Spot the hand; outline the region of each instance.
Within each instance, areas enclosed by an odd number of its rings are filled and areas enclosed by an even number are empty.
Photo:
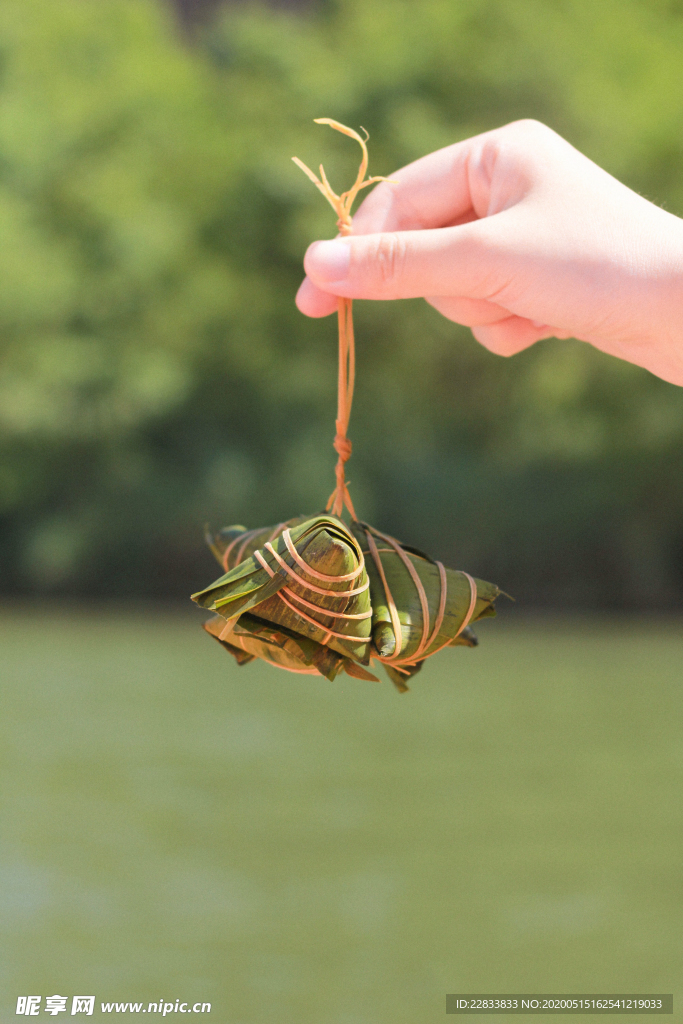
[[[448,319],[471,327],[475,338],[495,354],[510,356],[547,337],[575,337],[683,387],[683,221],[644,199],[610,176],[546,126],[534,121],[520,121],[439,150],[391,175],[398,183],[382,183],[365,199],[353,220],[354,235],[311,244],[303,261],[307,275],[296,298],[300,311],[310,316],[326,316],[336,310],[336,296],[370,299],[424,298]]]

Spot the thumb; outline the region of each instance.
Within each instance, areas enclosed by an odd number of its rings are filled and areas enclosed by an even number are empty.
[[[508,277],[505,272],[507,256],[498,231],[491,229],[490,222],[505,216],[500,215],[454,227],[360,235],[313,243],[305,254],[304,265],[308,278],[321,290],[344,297],[380,300],[429,296],[463,296],[488,299],[504,286]]]

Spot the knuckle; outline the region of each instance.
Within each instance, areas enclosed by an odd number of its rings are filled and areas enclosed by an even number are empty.
[[[397,281],[403,273],[406,259],[406,245],[399,232],[391,232],[382,235],[378,238],[375,249],[374,258],[381,284],[388,286]]]
[[[527,136],[544,137],[548,137],[554,134],[548,126],[538,120],[531,118],[525,118],[511,123],[508,127],[516,129],[519,133]]]
[[[556,151],[558,145],[565,146],[565,140],[547,125],[534,119],[528,118],[513,123],[509,126],[513,131],[511,136],[514,140],[514,144],[526,153],[532,152],[537,153],[541,152],[548,153]]]

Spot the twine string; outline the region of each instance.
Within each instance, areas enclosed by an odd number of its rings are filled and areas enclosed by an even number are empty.
[[[395,539],[364,523],[361,525],[367,538],[369,550],[381,580],[396,641],[396,647],[392,655],[386,656],[377,656],[378,660],[391,665],[401,672],[409,674],[403,666],[413,667],[420,660],[434,655],[447,646],[462,633],[471,620],[475,610],[478,596],[476,582],[467,572],[461,572],[468,582],[470,590],[470,602],[466,613],[455,635],[433,650],[429,650],[436,641],[444,620],[448,590],[448,582],[445,568],[441,562],[436,561],[440,579],[440,593],[439,604],[433,629],[430,634],[430,619],[428,599],[424,586],[408,554]],[[390,545],[389,549],[381,550],[396,552],[408,571],[418,594],[422,613],[422,636],[416,652],[407,657],[400,658],[403,645],[401,628],[395,601],[390,589],[374,536],[379,537]]]
[[[333,595],[336,597],[350,597],[355,596],[369,589],[369,580],[359,587],[354,589],[343,591],[339,591],[318,587],[305,580],[300,576],[286,563],[272,546],[268,544],[265,547],[274,557],[282,569],[296,581],[301,586],[312,592],[327,596]],[[257,559],[263,564],[261,552],[254,552]]]
[[[327,503],[326,510],[337,516],[341,515],[345,505],[354,520],[357,518],[345,478],[345,465],[352,453],[352,443],[347,435],[353,398],[355,379],[355,344],[352,314],[352,299],[339,297],[338,302],[339,356],[338,377],[338,398],[337,417],[335,422],[336,432],[333,445],[338,457],[335,469],[336,486]],[[350,233],[350,228],[342,234]]]
[[[238,565],[244,559],[246,549],[250,543],[254,542],[259,534],[265,532],[261,527],[256,529],[239,533],[228,545],[223,553],[221,560],[225,573],[229,572],[231,567]],[[278,524],[267,538],[269,542],[277,538],[277,537],[287,525],[287,520]],[[230,556],[233,550],[239,543],[239,548],[231,566]]]
[[[394,632],[396,647],[394,652],[394,656],[399,656],[402,648],[402,633],[397,608],[387,581],[383,565],[376,544],[368,527],[364,527],[370,551],[374,562],[381,579],[384,590],[392,626]],[[387,658],[380,658],[380,660],[390,660]]]
[[[377,530],[373,530],[377,535],[388,543],[396,552],[408,571],[415,586],[422,611],[422,636],[418,647],[412,658],[417,660],[426,648],[429,631],[430,619],[427,595],[423,584],[410,558],[397,541],[393,538]],[[396,652],[392,657],[396,658]]]
[[[252,651],[249,651],[245,644],[243,637],[231,631],[227,633],[224,628],[220,636],[233,645],[237,645],[245,652],[254,656]],[[277,668],[282,669],[299,674],[320,675],[318,669],[313,665],[300,668],[296,668],[279,664],[275,661],[269,661],[270,664]],[[260,637],[256,640],[261,643],[268,644]]]
[[[229,571],[229,561],[231,552],[236,545],[240,544],[234,563],[236,565],[242,561],[243,553],[249,542],[255,538],[257,534],[261,532],[261,527],[253,530],[239,533],[226,548],[223,554],[222,561],[223,567],[226,573]]]
[[[444,620],[448,594],[447,572],[441,562],[436,562],[440,583],[440,594],[437,612],[432,629],[427,593],[413,562],[399,543],[393,538],[364,524],[360,524],[365,533],[370,553],[381,580],[395,638],[395,650],[391,656],[375,656],[407,676],[418,661],[437,652],[457,638],[471,621],[477,602],[477,588],[474,579],[464,572],[470,588],[469,607],[456,634],[439,647],[430,651],[438,636]],[[357,518],[350,496],[345,476],[345,466],[352,453],[352,443],[347,437],[355,383],[355,346],[351,299],[338,297],[338,393],[336,431],[333,445],[338,457],[335,469],[336,484],[325,509],[339,517],[345,507],[355,522]],[[422,634],[417,648],[412,655],[401,657],[404,645],[397,606],[390,589],[375,538],[380,538],[390,546],[382,550],[396,553],[409,574],[416,590],[422,614]],[[319,118],[316,123],[325,124],[357,141],[361,148],[362,156],[356,179],[351,189],[338,195],[333,191],[321,163],[319,179],[297,156],[293,160],[325,197],[337,214],[337,228],[341,238],[352,234],[351,208],[360,190],[379,181],[389,181],[382,177],[365,178],[368,166],[367,133],[365,139],[352,129],[328,118]],[[333,636],[352,641],[361,639],[336,633],[323,626],[291,603],[287,596],[304,606],[335,618],[357,619],[370,617],[371,613],[352,615],[331,612],[303,599],[287,586],[277,593],[287,606],[306,621],[326,631],[325,643]],[[361,567],[356,573],[341,577],[328,577],[313,570],[300,557],[291,540],[288,530],[284,530],[282,536],[289,553],[304,573],[322,581],[355,579],[364,568],[363,555],[361,551]],[[276,560],[279,565],[300,584],[317,593],[329,593],[306,582],[280,557],[271,543],[267,542],[264,547]],[[258,550],[256,558],[272,577],[276,574]],[[350,596],[357,591],[336,592],[336,596]]]
[[[322,643],[326,645],[331,637],[354,643],[368,643],[368,637],[358,637],[334,631],[293,604],[293,600],[312,610],[316,610],[323,616],[351,621],[366,620],[372,617],[372,610],[357,614],[332,611],[304,599],[289,587],[285,586],[276,595],[292,612],[305,621],[325,633]],[[326,596],[342,597],[346,600],[348,594],[362,593],[369,585],[369,581],[364,585],[351,592],[340,592],[314,587],[304,580],[280,557],[271,544],[267,543],[264,548],[276,558],[277,563],[282,567],[302,586]],[[365,568],[364,559],[360,551],[360,568],[353,573],[335,577],[322,575],[313,570],[300,557],[288,538],[289,531],[284,531],[283,538],[290,553],[295,556],[297,563],[303,566],[305,571],[321,579],[342,581],[356,578]],[[268,563],[260,550],[255,550],[254,556],[272,579],[277,574]]]
[[[347,538],[350,543],[354,547],[359,558],[359,563],[356,569],[347,574],[333,576],[324,574],[314,569],[306,562],[301,558],[294,545],[291,538],[290,530],[286,530],[281,534],[289,553],[299,567],[303,569],[305,573],[312,576],[316,579],[323,581],[335,582],[340,581],[352,581],[362,574],[365,568],[365,564],[362,552],[350,533]]]
[[[357,518],[345,478],[345,465],[352,453],[352,444],[347,435],[353,397],[355,377],[355,347],[352,312],[352,299],[339,297],[338,302],[339,351],[338,386],[338,403],[336,423],[336,432],[333,445],[338,457],[335,469],[336,484],[325,509],[335,515],[340,516],[345,506],[353,520]],[[357,141],[361,148],[362,156],[355,182],[349,190],[338,195],[333,190],[326,176],[323,166],[319,165],[320,179],[299,158],[293,157],[293,161],[309,178],[325,197],[337,214],[337,226],[339,234],[344,238],[352,233],[351,209],[358,194],[361,190],[377,182],[391,180],[380,176],[365,178],[368,168],[367,133],[364,128],[365,139],[352,129],[334,120],[327,118],[317,118],[314,123],[325,124]]]

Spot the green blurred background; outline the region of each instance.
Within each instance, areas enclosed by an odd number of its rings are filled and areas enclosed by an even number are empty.
[[[334,234],[333,214],[289,158],[325,164],[333,184],[343,187],[355,170],[356,147],[311,120],[326,115],[371,132],[371,172],[383,175],[437,147],[522,116],[542,119],[623,181],[676,214],[683,214],[683,3],[675,0],[340,0],[268,7],[171,0],[4,0],[0,5],[0,686],[4,783],[0,851],[1,1020],[14,1020],[17,995],[94,993],[99,1000],[207,999],[218,1024],[414,1024],[443,1017],[446,991],[672,991],[683,999],[680,681],[683,645],[683,390],[573,341],[547,341],[510,361],[498,359],[420,301],[356,305],[359,377],[352,424],[352,495],[362,517],[445,560],[500,584],[518,600],[481,629],[481,648],[446,652],[427,666],[409,695],[349,679],[330,685],[256,666],[240,669],[199,630],[197,614],[153,602],[181,602],[217,572],[202,540],[204,523],[261,525],[322,506],[333,485],[336,340],[334,322],[304,319],[292,304],[307,243]],[[543,620],[519,613],[543,607],[563,614]]]
[[[309,321],[292,304],[307,243],[335,233],[331,210],[289,158],[325,164],[332,182],[342,187],[356,168],[356,146],[311,120],[324,114],[371,132],[371,171],[385,174],[435,148],[522,116],[540,118],[629,185],[676,213],[683,213],[683,6],[673,0],[426,0],[337,0],[297,9],[222,6],[184,30],[177,8],[150,0],[5,0],[0,7],[0,576],[3,593],[183,597],[214,572],[201,540],[204,523],[260,525],[321,507],[332,487],[336,341],[333,320]],[[680,607],[683,603],[683,391],[574,341],[547,341],[509,362],[481,350],[469,334],[418,301],[357,305],[359,382],[351,429],[355,450],[350,469],[355,504],[365,518],[446,560],[499,583],[526,605],[597,607]]]
[[[5,756],[0,857],[1,1021],[12,1022],[18,994],[94,994],[100,1020],[147,1020],[136,1015],[100,1013],[101,1001],[209,1001],[212,1014],[188,1019],[223,1024],[424,1024],[445,1019],[445,993],[674,993],[674,1022],[682,1020],[683,960],[681,956],[683,743],[680,727],[680,683],[683,643],[679,622],[564,620],[555,624],[483,623],[478,650],[454,650],[432,659],[409,694],[344,676],[332,684],[256,664],[240,669],[183,614],[4,614],[0,620],[4,675],[0,740]]]

